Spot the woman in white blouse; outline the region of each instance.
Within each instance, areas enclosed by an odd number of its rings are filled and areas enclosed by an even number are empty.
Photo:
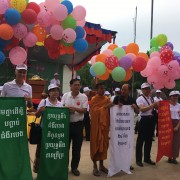
[[[55,107],[63,107],[62,103],[57,99],[59,96],[59,86],[58,86],[55,84],[50,84],[48,87],[48,97],[46,99],[42,99],[38,106],[36,114],[36,117],[40,117],[45,109],[46,106]],[[35,157],[33,168],[33,170],[36,174],[38,171],[40,157],[40,153],[41,145],[39,144],[37,144],[36,152]]]
[[[170,99],[170,110],[171,116],[173,127],[174,132],[173,136],[172,153],[172,157],[174,158],[170,159],[169,157],[168,162],[170,163],[177,164],[177,162],[176,158],[179,157],[180,143],[180,104],[178,103],[178,99],[180,94],[179,91],[171,91],[169,95]]]

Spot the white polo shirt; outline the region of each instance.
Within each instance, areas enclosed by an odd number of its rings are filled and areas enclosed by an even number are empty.
[[[88,99],[86,95],[81,93],[80,93],[75,97],[73,97],[71,93],[73,92],[67,92],[69,93],[65,93],[62,98],[61,103],[64,105],[62,106],[69,107],[83,108],[87,108],[88,106]],[[84,115],[84,113],[79,113],[75,111],[76,112],[72,114],[71,112],[70,117],[70,122],[74,122],[83,121]]]
[[[180,105],[178,102],[175,106],[170,104],[170,105],[171,119],[175,119],[180,120]]]
[[[159,99],[156,95],[154,98],[154,102],[158,102],[163,100],[160,96]]]
[[[55,78],[51,80],[50,83],[51,84],[59,84],[60,86],[60,80],[59,79],[55,79]]]
[[[145,107],[149,106],[149,104],[151,105],[152,103],[150,95],[149,97],[147,97],[145,96],[147,100],[147,101],[146,101],[144,97],[143,96],[139,96],[136,101],[136,102],[139,107],[140,105]],[[140,112],[140,114],[141,116],[145,116],[152,115],[152,109],[149,110],[145,112]],[[149,103],[150,104],[147,103],[148,100]]]
[[[29,84],[28,85],[25,81],[22,86],[18,86],[16,83],[15,78],[13,81],[5,83],[3,86],[3,88],[1,94],[2,97],[24,97],[25,95],[31,97],[32,97],[32,88]]]
[[[49,101],[49,98],[45,98],[47,99],[42,99],[39,104],[37,109],[39,110],[40,108],[44,106],[53,107],[63,107],[63,104],[59,101],[57,101],[57,103],[55,105],[53,104]]]

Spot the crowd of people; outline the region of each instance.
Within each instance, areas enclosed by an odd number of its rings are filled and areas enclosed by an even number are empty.
[[[136,155],[136,164],[141,167],[143,167],[143,161],[151,165],[155,165],[155,162],[151,158],[151,150],[153,138],[158,121],[157,115],[158,111],[159,101],[164,100],[160,97],[161,91],[157,89],[155,97],[151,97],[151,86],[147,83],[143,83],[141,86],[141,93],[136,100],[131,97],[131,86],[128,84],[124,84],[121,88],[119,87],[115,88],[115,94],[111,97],[109,92],[105,91],[105,87],[103,83],[96,84],[95,91],[95,95],[91,97],[89,87],[83,87],[83,93],[79,93],[81,88],[80,79],[72,79],[70,82],[70,91],[63,95],[60,102],[59,99],[60,82],[58,79],[58,74],[54,73],[54,78],[48,87],[48,98],[42,99],[37,108],[36,116],[40,117],[45,109],[46,106],[60,107],[65,107],[69,108],[70,114],[70,120],[69,143],[72,147],[72,159],[70,165],[72,173],[76,176],[80,175],[78,168],[80,161],[81,153],[81,149],[83,141],[83,128],[85,125],[85,137],[87,141],[90,141],[90,155],[92,162],[94,176],[100,176],[101,172],[108,173],[108,169],[105,167],[103,162],[107,159],[107,155],[109,143],[110,112],[109,110],[112,106],[117,105],[120,107],[124,105],[129,105],[133,108],[136,115],[140,117],[137,124],[137,128]],[[27,71],[27,66],[24,64],[16,66],[15,73],[16,77],[13,81],[5,83],[2,89],[1,96],[4,97],[24,97],[28,108],[32,106],[32,87],[24,81]],[[173,143],[172,148],[173,156],[169,158],[167,162],[177,164],[176,158],[179,156],[180,142],[180,104],[177,102],[180,95],[179,91],[172,90],[169,94],[170,110],[174,133]],[[37,174],[38,169],[41,145],[37,145],[36,155],[33,169]],[[158,137],[158,131],[156,128],[157,135]],[[97,163],[99,160],[99,167]],[[143,151],[143,145],[144,147],[144,154]],[[130,168],[133,169],[132,165]]]

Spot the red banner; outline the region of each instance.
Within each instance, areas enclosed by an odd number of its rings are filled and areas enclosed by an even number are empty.
[[[172,157],[172,149],[173,131],[172,122],[170,112],[170,106],[169,101],[161,101],[159,102],[158,115],[158,151],[157,155],[156,162],[159,162],[160,160],[163,156]]]

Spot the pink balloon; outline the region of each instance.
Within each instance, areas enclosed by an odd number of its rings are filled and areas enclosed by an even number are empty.
[[[148,66],[150,66],[154,68],[158,68],[161,64],[161,59],[158,57],[151,57],[153,58],[149,59],[148,64]]]
[[[17,37],[15,38],[20,39],[24,38],[27,34],[27,28],[24,24],[20,23],[16,24],[14,27],[13,25],[14,37]]]
[[[62,39],[67,43],[71,43],[75,41],[76,37],[76,33],[73,29],[69,28],[68,28],[64,30],[63,33],[63,38]]]
[[[23,40],[24,45],[27,47],[31,47],[35,46],[37,42],[37,38],[35,34],[31,32],[28,32],[28,33]]]
[[[170,71],[173,71],[179,68],[179,65],[178,61],[172,60],[174,61],[170,61],[167,65],[167,66]]]
[[[48,11],[49,11],[53,12],[54,8],[58,5],[59,5],[60,1],[59,3],[59,0],[45,0],[45,5]]]
[[[174,80],[170,79],[165,83],[165,88],[170,89],[176,88],[175,87],[176,84]]]
[[[158,73],[159,77],[164,77],[162,78],[167,77],[168,77],[168,67],[165,65],[161,65],[158,69]]]
[[[47,9],[45,5],[45,2],[41,2],[39,5],[40,9],[40,11],[47,11]]]
[[[108,57],[112,56],[113,54],[112,50],[108,49],[105,50],[101,53],[105,55]]]
[[[160,53],[156,51],[155,51],[150,54],[150,58],[155,57],[160,57]]]
[[[68,10],[67,10],[66,6],[62,5],[63,4],[59,4],[54,8],[53,13],[54,18],[58,21],[62,21],[66,18],[68,14]]]
[[[147,77],[152,75],[153,71],[152,67],[147,65],[145,69],[144,70],[140,72],[143,77]]]
[[[90,61],[93,66],[96,62],[96,56],[98,55],[94,55],[91,59]]]
[[[53,25],[50,30],[51,37],[56,40],[61,40],[62,39],[63,31],[64,31],[62,27],[59,25]]]
[[[49,13],[46,11],[42,11],[38,14],[37,19],[37,20],[40,26],[43,27],[49,27],[47,26],[51,25],[51,17],[50,13]]]
[[[27,54],[25,50],[25,49],[22,48],[18,46],[17,46],[13,48],[12,48],[9,53],[9,57],[12,64],[17,65],[23,64],[24,62],[27,58]]]
[[[132,53],[127,53],[126,56],[130,58],[131,58],[132,62],[136,57],[136,55]]]
[[[156,75],[151,75],[153,76],[149,76],[147,79],[147,81],[149,84],[153,84],[153,85],[157,83],[158,81],[158,79]]]
[[[179,74],[180,74],[179,70],[172,70],[174,71],[168,70],[168,77],[173,80],[179,79]]]
[[[153,86],[155,90],[163,89],[164,87],[164,85],[162,83],[158,82],[153,85]]]
[[[86,22],[85,19],[84,19],[80,21],[77,21],[77,26],[85,27],[84,26]]]
[[[86,15],[86,9],[82,6],[79,5],[77,6],[73,9],[72,16],[73,16],[75,20],[80,21],[84,19],[85,19]]]
[[[9,7],[9,4],[7,0],[0,0],[0,14],[4,14]]]

